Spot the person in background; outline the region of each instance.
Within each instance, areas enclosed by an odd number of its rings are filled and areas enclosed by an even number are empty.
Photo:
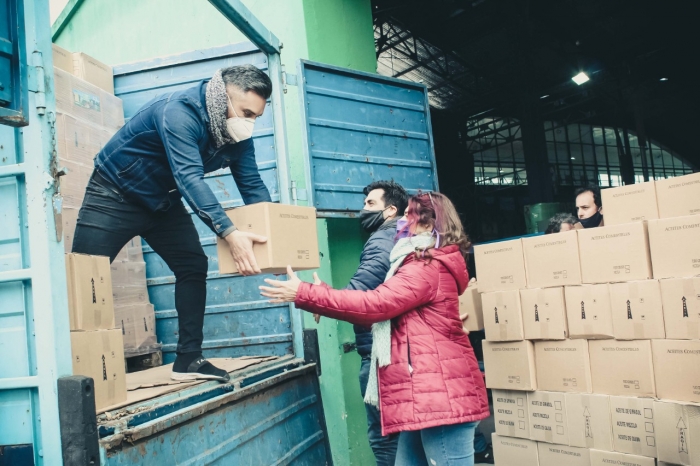
[[[544,233],[545,234],[549,234],[562,232],[569,231],[575,229],[575,224],[578,223],[575,217],[568,213],[558,213],[549,219],[549,223]]]
[[[376,181],[365,187],[363,191],[365,195],[364,208],[360,213],[361,228],[371,234],[362,251],[358,268],[345,289],[350,290],[373,290],[383,283],[390,266],[390,253],[394,246],[397,232],[396,226],[398,217],[402,216],[408,204],[408,195],[402,186],[392,181]],[[399,434],[382,435],[380,413],[376,406],[365,404],[368,426],[368,438],[378,466],[394,466]],[[361,393],[365,397],[371,363],[372,337],[371,328],[360,325],[354,325],[357,351],[361,358],[359,377]],[[320,316],[315,315],[317,323]]]
[[[583,228],[592,228],[604,226],[603,209],[599,187],[595,185],[590,185],[580,188],[576,192],[576,204],[577,214],[579,221],[574,228],[580,229]]]
[[[472,466],[474,462],[474,434],[479,421],[490,415],[486,389],[477,361],[459,316],[458,296],[466,289],[469,279],[464,256],[469,245],[459,218],[451,201],[441,193],[423,193],[410,198],[406,214],[398,223],[398,240],[390,256],[391,265],[385,282],[372,291],[335,290],[317,280],[313,284],[301,282],[289,267],[287,281],[265,280],[268,286],[260,286],[261,294],[271,299],[272,303],[293,302],[301,309],[364,326],[372,325],[373,339],[372,361],[365,401],[380,406],[382,431],[384,435],[400,432],[395,465],[399,466],[430,465]]]

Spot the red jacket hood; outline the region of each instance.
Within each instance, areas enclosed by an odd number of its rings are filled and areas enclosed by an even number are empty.
[[[469,281],[469,277],[463,255],[457,245],[451,245],[437,249],[432,249],[429,251],[432,259],[438,261],[444,265],[456,281],[459,291],[459,295],[463,294],[467,287]],[[404,263],[416,260],[414,255],[410,254]]]

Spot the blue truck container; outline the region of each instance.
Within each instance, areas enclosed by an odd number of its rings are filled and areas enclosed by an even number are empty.
[[[55,110],[47,0],[0,0],[0,270],[0,464],[70,464],[75,455],[60,432],[75,431],[80,419],[66,419],[62,382],[72,373],[61,225],[60,173],[55,152]],[[209,1],[252,41],[114,67],[116,94],[123,99],[126,119],[151,97],[208,79],[220,67],[251,62],[271,75],[274,91],[264,115],[256,125],[254,135],[258,167],[275,203],[306,202],[316,207],[320,217],[354,216],[362,201],[362,187],[374,180],[392,178],[413,191],[438,189],[426,86],[301,60],[295,74],[282,74],[279,42],[238,0]],[[230,464],[288,464],[315,465],[332,463],[319,383],[321,369],[314,331],[304,331],[300,311],[291,306],[271,304],[261,298],[257,289],[262,277],[219,275],[214,236],[201,222],[195,220],[209,263],[203,351],[207,357],[269,356],[268,360],[234,373],[230,384],[202,383],[101,413],[94,428],[86,421],[86,437],[100,438],[93,464],[115,465]],[[173,361],[178,329],[174,304],[174,277],[165,263],[144,243],[149,296],[156,309],[156,330],[166,363]],[[284,87],[299,85],[303,125],[305,193],[296,189],[290,177],[284,118]],[[243,204],[230,174],[222,171],[207,175],[206,180],[225,208]]]

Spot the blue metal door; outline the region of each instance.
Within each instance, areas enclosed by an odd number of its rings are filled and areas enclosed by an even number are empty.
[[[0,452],[11,464],[62,464],[57,394],[57,378],[71,374],[71,357],[62,238],[56,231],[56,218],[60,213],[60,198],[56,197],[57,185],[55,174],[55,114],[48,0],[0,0],[0,130]]]
[[[218,274],[216,236],[199,219],[193,218],[209,261],[207,285],[207,303],[204,330],[204,354],[209,357],[234,357],[246,355],[277,355],[294,354],[294,345],[300,344],[301,330],[295,331],[301,321],[296,310],[291,311],[288,305],[272,305],[261,299],[257,286],[261,283],[261,276],[244,277]],[[167,57],[115,67],[115,94],[124,100],[124,112],[127,119],[154,96],[195,85],[197,81],[209,79],[218,68],[249,63],[267,71],[268,57],[249,42]],[[144,256],[146,261],[149,294],[156,311],[156,327],[158,339],[163,345],[164,362],[172,362],[175,358],[178,330],[174,299],[174,276],[162,259],[144,244]],[[278,164],[273,121],[272,102],[268,102],[264,115],[257,120],[253,136],[258,166],[263,180],[269,189],[273,201],[285,200],[279,188]],[[243,203],[229,170],[225,169],[206,175],[206,181],[225,208],[239,206]]]
[[[321,216],[357,211],[364,201],[363,188],[372,181],[392,179],[402,185],[411,193],[421,190],[437,190],[438,186],[430,120],[427,90],[424,85],[302,60],[299,65],[303,120],[306,129],[304,147],[308,167],[307,178],[311,183],[311,200]]]

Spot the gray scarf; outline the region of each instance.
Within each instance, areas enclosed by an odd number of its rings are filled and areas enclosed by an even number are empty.
[[[222,76],[221,68],[215,72],[215,73],[207,85],[206,92],[206,106],[209,119],[209,131],[217,149],[226,144],[234,142],[227,132],[226,125],[228,114],[227,110],[228,106],[228,100]]]

